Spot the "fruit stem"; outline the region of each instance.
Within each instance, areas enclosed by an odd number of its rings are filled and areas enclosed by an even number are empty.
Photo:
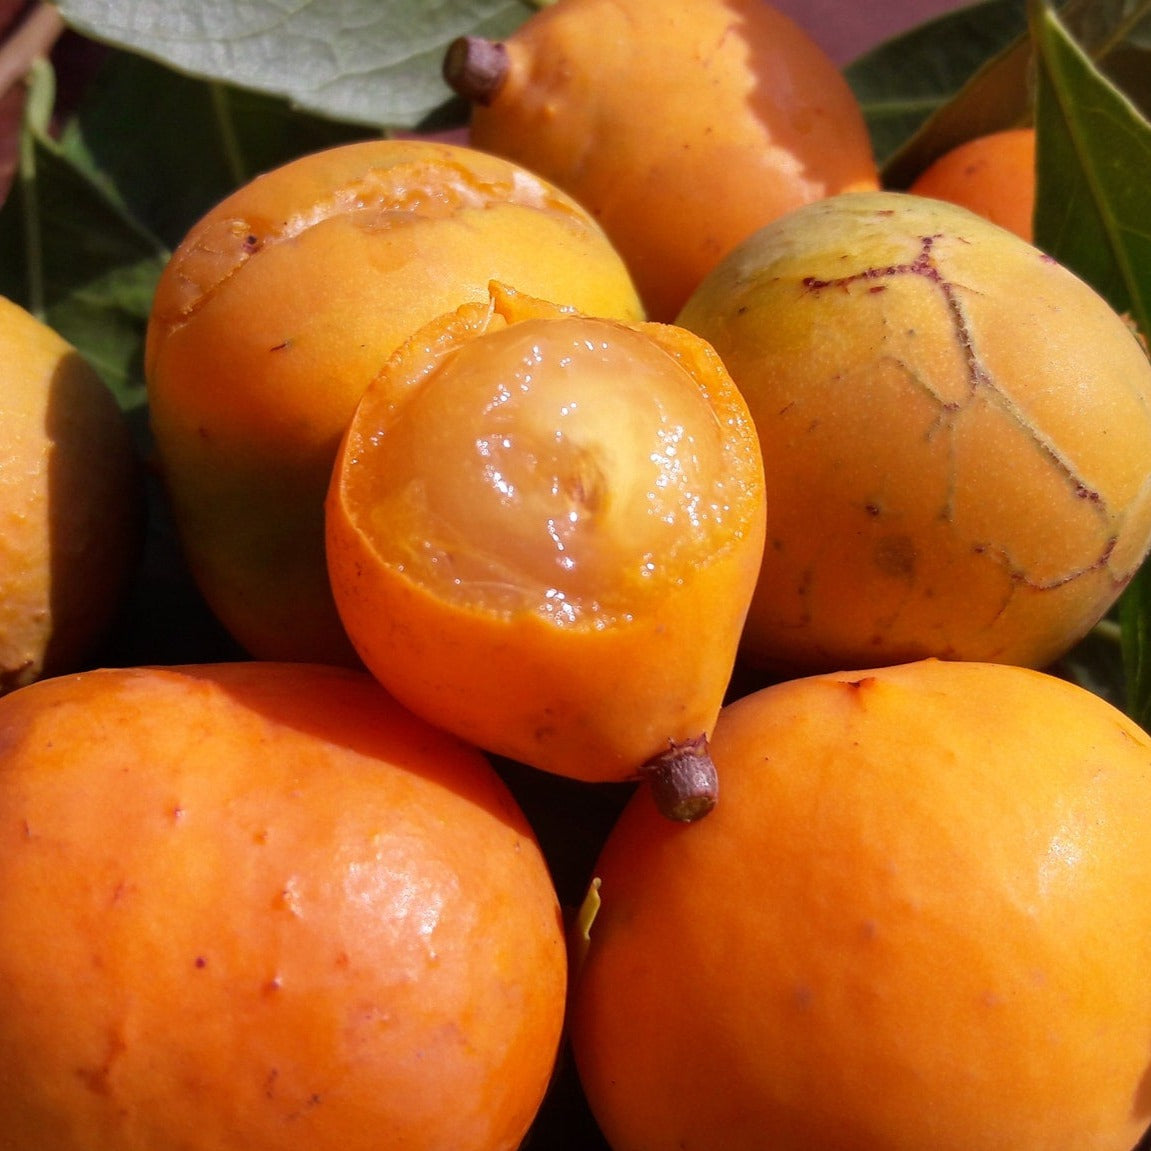
[[[442,67],[443,78],[452,90],[470,102],[485,106],[489,105],[501,89],[509,71],[507,47],[502,43],[475,36],[461,36],[452,41],[446,51]]]
[[[671,740],[667,750],[647,761],[640,770],[640,777],[647,781],[658,810],[667,818],[680,822],[693,822],[707,815],[715,806],[718,796],[718,777],[705,733],[694,738],[679,742]]]

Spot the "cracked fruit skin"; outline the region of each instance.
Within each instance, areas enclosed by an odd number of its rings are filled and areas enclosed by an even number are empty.
[[[1133,331],[1093,289],[1021,238],[957,206],[892,191],[836,197],[801,209],[750,238],[701,285],[679,319],[714,345],[748,402],[760,436],[768,483],[768,529],[763,568],[748,619],[743,649],[750,662],[790,672],[826,671],[934,656],[1047,666],[1077,642],[1107,611],[1138,567],[1151,542],[1151,364]]]
[[[110,390],[80,354],[55,331],[13,301],[0,296],[0,694],[25,685],[45,676],[77,670],[106,636],[120,607],[139,554],[143,522],[142,478],[128,427]]]
[[[710,731],[727,686],[762,550],[763,484],[757,441],[744,404],[713,351],[692,334],[662,324],[631,325],[577,314],[493,285],[491,303],[467,305],[417,332],[365,392],[338,457],[328,501],[328,558],[336,603],[364,663],[398,699],[423,717],[489,750],[555,774],[592,781],[632,779],[649,758]]]
[[[251,662],[94,672],[39,682],[0,700],[0,985],[5,991],[0,1023],[0,1148],[15,1151],[374,1151],[383,1145],[429,1151],[510,1151],[519,1145],[543,1097],[558,1046],[566,994],[566,952],[557,898],[537,842],[510,793],[481,754],[403,711],[363,670]]]
[[[572,1048],[585,1093],[613,1151],[1065,1151],[1130,1151],[1151,1119],[1151,858],[1146,842],[1146,814],[1151,804],[1151,739],[1116,709],[1086,690],[1045,673],[1013,666],[927,660],[902,666],[787,681],[729,703],[716,725],[711,748],[723,785],[723,799],[706,821],[677,828],[632,799],[609,835],[595,870],[602,902],[590,927],[569,1010]]]
[[[323,553],[323,501],[336,448],[362,392],[388,355],[418,326],[466,301],[485,298],[491,277],[584,310],[627,319],[642,319],[640,303],[625,265],[595,222],[566,195],[515,165],[460,146],[420,140],[373,140],[312,153],[252,180],[220,203],[189,231],[160,278],[149,325],[146,355],[149,405],[157,452],[188,563],[208,604],[239,643],[257,658],[350,663],[355,660],[332,603]]]
[[[990,133],[970,139],[941,155],[917,177],[908,189],[912,193],[958,204],[1014,232],[1027,241],[1032,241],[1036,180],[1036,133],[1034,128],[1022,127]]]
[[[535,13],[506,40],[506,76],[489,101],[473,101],[468,137],[472,145],[513,159],[567,190],[601,222],[630,266],[651,320],[671,321],[691,291],[722,256],[754,230],[792,208],[830,194],[878,187],[879,179],[869,136],[859,103],[836,65],[796,22],[763,0],[695,0],[687,4],[660,4],[645,0],[561,0]],[[451,54],[444,70],[452,82]]]

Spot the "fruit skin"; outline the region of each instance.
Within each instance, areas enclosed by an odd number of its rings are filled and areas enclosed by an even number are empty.
[[[711,745],[724,790],[710,817],[683,829],[660,819],[634,797],[611,832],[596,868],[602,901],[569,1007],[571,1042],[588,1100],[614,1151],[767,1151],[1086,1151],[1129,1151],[1151,1118],[1148,1070],[1151,1046],[1151,855],[1146,848],[1146,815],[1151,798],[1151,739],[1100,697],[1030,668],[930,661],[910,665],[789,681],[739,699],[721,714]]]
[[[145,369],[157,454],[190,568],[210,606],[239,643],[257,658],[355,663],[332,603],[323,563],[323,500],[338,441],[365,386],[394,348],[422,323],[469,300],[484,298],[493,275],[535,293],[611,316],[639,319],[642,310],[626,267],[598,227],[570,198],[514,165],[461,146],[424,140],[398,139],[361,142],[312,153],[254,179],[220,203],[190,230],[160,277],[148,330]]]
[[[405,714],[364,672],[300,665],[234,664],[91,672],[42,682],[0,700],[0,981],[6,1005],[0,1021],[0,1146],[9,1151],[288,1151],[364,1151],[386,1145],[441,1151],[509,1151],[519,1144],[544,1093],[560,1034],[566,986],[565,948],[555,893],[532,832],[504,786],[480,754]]]
[[[595,409],[595,398],[573,388],[571,404],[589,408],[589,423],[564,436],[556,433],[554,484],[562,491],[589,472],[595,493],[575,515],[596,545],[626,553],[596,592],[611,610],[588,610],[574,623],[534,606],[511,608],[485,600],[482,588],[471,597],[449,596],[387,553],[371,522],[379,497],[375,459],[396,458],[389,437],[452,353],[521,322],[562,320],[563,310],[493,285],[490,305],[469,305],[426,326],[401,349],[365,394],[339,453],[328,498],[327,537],[329,569],[338,609],[364,663],[398,699],[418,714],[497,754],[570,778],[601,782],[633,779],[648,759],[711,730],[728,683],[763,545],[762,468],[746,408],[711,349],[688,333],[664,325],[597,322],[595,339],[610,343],[619,329],[640,334],[687,369],[703,397],[700,409],[722,442],[727,509],[705,537],[681,535],[686,558],[657,557],[656,574],[640,579],[640,546],[620,545],[616,507],[628,498],[641,462],[616,424],[630,422],[631,408]],[[553,462],[540,449],[539,481],[521,506],[511,503],[500,529],[517,536],[551,482]],[[427,464],[466,478],[475,464],[438,452]],[[622,388],[659,388],[639,376],[619,380]],[[712,429],[702,419],[687,431],[704,439]],[[501,360],[492,379],[511,379],[509,365]],[[487,412],[474,425],[488,433],[495,425]],[[530,399],[518,409],[525,421],[538,409]],[[394,529],[425,539],[422,527]],[[555,572],[556,588],[566,595],[563,574]],[[538,444],[525,438],[532,459]],[[400,524],[390,513],[384,525]]]
[[[1036,133],[1033,127],[1021,127],[986,134],[964,142],[940,156],[914,180],[908,189],[911,193],[955,203],[1014,232],[1028,242],[1032,241],[1036,178]]]
[[[759,433],[768,483],[768,543],[743,642],[748,662],[795,673],[870,666],[933,656],[1048,666],[1088,631],[1108,609],[1140,564],[1151,540],[1151,364],[1132,330],[1093,290],[1031,244],[959,207],[908,194],[889,192],[836,197],[798,210],[750,238],[701,285],[678,319],[714,345],[746,399]]]
[[[857,100],[834,62],[793,20],[763,0],[694,0],[689,4],[663,5],[644,0],[561,0],[531,15],[504,43],[509,71],[490,103],[473,103],[468,138],[474,146],[515,160],[567,190],[601,222],[630,267],[651,320],[671,321],[708,269],[751,232],[790,209],[826,195],[878,187],[879,179],[866,126]]]
[[[75,670],[89,657],[111,626],[139,557],[143,520],[142,480],[129,429],[112,394],[92,368],[64,338],[15,302],[0,296],[0,694],[48,675]]]

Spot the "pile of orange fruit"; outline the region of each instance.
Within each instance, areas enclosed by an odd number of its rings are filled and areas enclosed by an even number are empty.
[[[1034,130],[974,139],[903,190],[884,189],[860,108],[836,65],[792,21],[761,0],[555,0],[504,41],[458,40],[445,52],[444,77],[472,103],[469,140],[379,139],[307,154],[238,188],[191,228],[161,276],[151,311],[145,367],[155,467],[191,578],[241,655],[225,662],[96,667],[133,573],[143,481],[99,382],[60,339],[14,305],[0,312],[0,346],[23,373],[0,407],[12,432],[0,455],[0,1148],[24,1151],[498,1151],[551,1146],[539,1118],[575,1083],[593,1140],[618,1151],[1131,1151],[1151,1122],[1151,737],[1110,703],[1052,670],[1111,610],[1151,549],[1151,363],[1135,331],[1091,287],[1032,244]]]

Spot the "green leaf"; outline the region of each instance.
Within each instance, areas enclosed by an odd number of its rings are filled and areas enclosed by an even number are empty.
[[[929,163],[946,151],[975,136],[1033,121],[1034,45],[1024,16],[1026,0],[1002,0],[1002,7],[983,5],[959,11],[954,28],[945,25],[923,43],[916,39],[934,25],[913,31],[911,41],[881,47],[883,68],[898,69],[889,56],[901,49],[907,57],[901,66],[913,72],[933,68],[933,52],[954,52],[957,63],[964,58],[965,42],[974,56],[980,27],[967,27],[963,15],[976,19],[984,8],[999,23],[986,25],[988,33],[1004,41],[1000,53],[987,56],[950,97],[941,101],[901,143],[882,154],[884,183],[890,187],[907,187]],[[1069,0],[1055,5],[1066,28],[1100,70],[1145,111],[1151,107],[1151,0]],[[1012,27],[1017,25],[1018,35],[1010,38]],[[948,34],[955,44],[948,49]]]
[[[1101,71],[1140,108],[1144,115],[1151,114],[1151,0],[1069,0],[1059,11],[1060,19],[1068,31]]]
[[[167,247],[145,226],[131,217],[94,175],[76,166],[46,130],[51,105],[52,75],[42,61],[33,69],[16,180],[0,214],[0,292],[29,309],[66,337],[92,362],[127,410],[144,403],[139,369],[143,331],[155,281],[168,255]]]
[[[1024,0],[987,0],[917,26],[857,59],[844,72],[862,106],[880,164],[886,163],[930,118],[948,108],[947,116],[960,122],[963,131],[975,120],[997,124],[1016,115],[1017,98],[1005,108],[1002,103],[1008,82],[1013,89],[1020,81],[1013,64],[1006,83],[983,87],[998,71],[975,85],[976,99],[965,96],[962,104],[955,103],[974,75],[1027,33]]]
[[[1126,690],[1122,705],[1132,719],[1145,729],[1151,731],[1151,564],[1145,563],[1119,600],[1122,660]]]
[[[497,38],[507,35],[539,6],[529,0],[348,0],[303,0],[291,5],[275,0],[60,0],[59,9],[69,25],[91,38],[135,51],[186,73],[285,98],[298,108],[334,119],[378,127],[408,129],[463,122],[466,110],[452,95],[440,75],[445,46],[456,36],[468,34]]]
[[[1032,7],[1032,34],[1036,48],[1037,204],[1035,222],[1035,242],[1094,286],[1118,311],[1129,314],[1145,336],[1151,335],[1151,202],[1146,195],[1151,183],[1151,125],[1132,100],[1095,65],[1051,8],[1037,0]],[[1118,602],[1118,616],[1125,693],[1122,703],[1129,715],[1147,729],[1151,724],[1151,564],[1145,562]],[[1084,32],[1104,60],[1114,60],[1114,44],[1131,44],[1132,27],[1141,38],[1146,32],[1146,19],[1131,24],[1132,6],[1101,5],[1091,13],[1096,23]],[[1108,31],[1099,21],[1106,6],[1114,19],[1128,18]],[[1124,51],[1140,52],[1138,42]]]
[[[1097,69],[1049,5],[1037,0],[1032,5],[1032,33],[1036,54],[1037,198],[1035,237],[1037,245],[1079,274],[1107,299],[1117,311],[1129,315],[1145,337],[1151,337],[1151,151],[1151,126],[1132,101]]]
[[[99,181],[126,211],[174,248],[197,218],[230,192],[254,176],[307,152],[379,134],[372,130],[294,111],[285,100],[187,76],[132,53],[113,52],[87,88],[84,100],[61,132],[61,152]]]
[[[0,291],[27,307],[57,329],[95,366],[127,411],[144,405],[142,353],[154,286],[171,251],[198,217],[252,175],[308,151],[372,134],[365,129],[295,112],[282,100],[184,76],[131,53],[112,52],[57,139],[47,130],[54,110],[51,70],[41,63],[33,72],[18,178],[0,213]]]

